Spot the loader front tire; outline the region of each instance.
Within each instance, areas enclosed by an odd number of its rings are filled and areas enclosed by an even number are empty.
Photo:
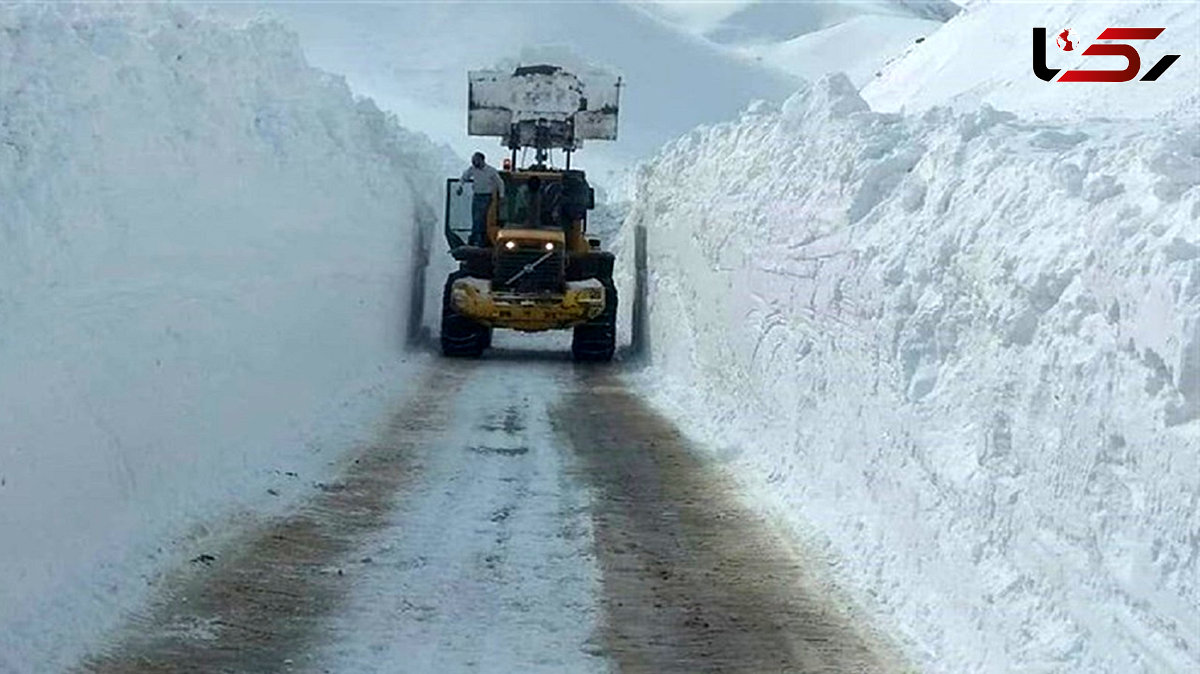
[[[442,354],[447,357],[459,357],[478,358],[490,344],[491,329],[472,320],[458,313],[452,304],[452,288],[455,280],[466,277],[464,271],[450,273],[444,286],[440,338]]]
[[[610,362],[615,352],[616,340],[616,326],[618,299],[615,286],[610,279],[601,279],[605,289],[605,308],[601,313],[588,322],[574,328],[572,344],[572,357],[577,362]]]

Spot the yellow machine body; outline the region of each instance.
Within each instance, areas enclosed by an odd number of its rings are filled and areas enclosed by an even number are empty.
[[[534,295],[493,291],[487,279],[464,278],[454,281],[451,291],[452,302],[458,312],[486,326],[532,332],[570,328],[588,321],[600,314],[605,307],[605,289],[597,279],[567,282],[564,293]]]

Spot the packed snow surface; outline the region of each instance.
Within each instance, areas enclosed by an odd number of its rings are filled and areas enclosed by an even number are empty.
[[[592,490],[576,465],[578,454],[554,429],[553,406],[573,392],[570,363],[554,359],[544,363],[504,356],[480,364],[456,360],[438,372],[445,388],[428,395],[453,397],[447,415],[427,419],[412,459],[419,480],[407,486],[388,527],[365,545],[347,572],[353,580],[345,611],[328,626],[326,643],[313,656],[312,671],[355,674],[411,672],[600,673],[613,669],[604,651],[604,595],[592,526]],[[527,349],[531,344],[563,352],[570,348],[555,332],[533,338],[523,333],[499,332],[496,344],[500,349]]]
[[[1185,672],[1200,667],[1200,187],[1200,128],[1170,119],[1141,123],[1092,121],[1063,125],[1027,121],[985,106],[961,114],[941,107],[916,116],[874,112],[840,74],[800,90],[779,109],[755,103],[736,121],[696,130],[668,145],[641,172],[625,235],[644,226],[649,240],[650,366],[640,380],[664,407],[683,417],[769,506],[825,545],[837,575],[856,598],[896,631],[922,669],[933,672]]]
[[[248,507],[269,508],[304,491],[343,445],[370,433],[370,421],[403,384],[406,370],[398,354],[406,338],[416,229],[430,224],[444,156],[424,138],[403,131],[368,101],[356,101],[343,81],[307,66],[293,35],[268,22],[232,28],[171,8],[45,6],[0,7],[0,368],[0,672],[54,671],[91,643],[118,610],[141,596],[156,575],[222,520]]]

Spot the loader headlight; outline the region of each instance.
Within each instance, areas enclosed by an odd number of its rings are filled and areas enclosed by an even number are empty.
[[[552,242],[546,242],[544,248],[545,246],[545,250],[549,251],[553,251],[555,248],[555,244]]]
[[[514,250],[517,246],[516,242],[512,240],[510,240],[505,242],[505,248],[509,250]]]

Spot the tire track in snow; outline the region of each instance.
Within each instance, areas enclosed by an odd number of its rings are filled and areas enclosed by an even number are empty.
[[[580,372],[576,390],[553,414],[559,428],[582,460],[584,475],[593,483],[593,525],[605,596],[607,649],[620,671],[653,673],[744,672],[750,673],[793,672],[840,674],[905,671],[886,646],[878,645],[854,627],[791,550],[766,523],[739,502],[733,484],[695,455],[676,428],[624,388],[615,376],[594,370]]]

